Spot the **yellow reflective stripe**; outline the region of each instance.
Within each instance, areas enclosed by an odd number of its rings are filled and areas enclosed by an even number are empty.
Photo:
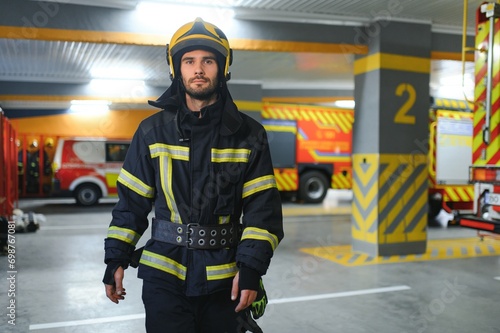
[[[278,245],[278,240],[277,236],[273,234],[268,232],[267,230],[254,227],[248,227],[244,229],[241,239],[242,241],[246,239],[259,240],[267,241],[271,244],[273,252],[275,249]]]
[[[157,254],[150,251],[144,250],[140,259],[140,263],[160,270],[173,275],[182,280],[186,280],[186,267],[172,259],[168,258],[168,257]]]
[[[211,148],[211,161],[220,163],[225,162],[242,162],[247,163],[251,151],[248,149],[233,149],[229,148],[225,149],[221,149]]]
[[[265,190],[271,188],[277,188],[276,183],[274,175],[269,175],[265,176],[262,176],[247,182],[244,184],[243,189],[242,197],[244,198],[253,194],[257,192]]]
[[[206,267],[207,279],[208,281],[224,279],[234,277],[236,274],[238,270],[235,262],[232,262],[234,263],[220,265],[208,266]]]
[[[177,223],[182,223],[182,222],[174,196],[172,186],[172,158],[169,156],[163,156],[159,158],[160,175],[162,187],[166,201],[168,207],[171,213],[170,221]]]
[[[150,198],[154,198],[154,188],[146,184],[136,177],[124,169],[122,168],[118,177],[117,181],[138,194],[144,197]]]
[[[189,161],[189,147],[181,146],[177,146],[157,143],[149,146],[150,152],[152,158],[163,156],[168,156],[174,159],[180,160]]]
[[[134,231],[130,229],[118,227],[116,226],[110,226],[108,229],[107,237],[110,238],[114,238],[125,242],[134,246],[136,245],[139,240],[141,236],[141,235]]]
[[[230,221],[230,215],[226,215],[228,216],[219,216],[218,220],[218,224],[228,224]]]

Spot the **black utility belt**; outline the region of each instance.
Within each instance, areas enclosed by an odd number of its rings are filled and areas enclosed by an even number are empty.
[[[217,249],[237,246],[241,236],[241,232],[242,228],[240,224],[236,225],[232,224],[203,226],[196,224],[181,224],[159,219],[153,218],[152,227],[152,239],[162,242],[183,246],[194,249]]]

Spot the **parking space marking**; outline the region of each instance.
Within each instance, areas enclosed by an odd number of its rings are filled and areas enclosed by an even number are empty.
[[[112,322],[116,322],[128,320],[133,320],[146,318],[144,314],[131,314],[133,315],[128,315],[109,317],[91,319],[77,320],[73,321],[57,322],[41,324],[35,324],[29,326],[29,330],[38,330],[56,328],[75,326],[88,325],[106,323]]]
[[[301,248],[300,251],[311,255],[335,262],[344,266],[357,266],[378,264],[399,263],[419,261],[426,261],[467,258],[489,256],[496,256],[500,255],[500,242],[492,239],[473,237],[475,238],[444,239],[434,240],[429,240],[427,246],[427,251],[422,254],[401,255],[383,256],[373,257],[363,253],[353,251],[351,245],[329,246],[309,248]]]
[[[86,229],[106,229],[110,226],[108,225],[100,224],[102,225],[77,225],[57,226],[42,226],[40,227],[40,231],[46,230],[50,231],[57,230],[65,230]]]
[[[298,297],[284,298],[279,299],[269,300],[269,304],[278,304],[298,302],[307,301],[312,301],[326,299],[345,297],[365,295],[372,294],[390,292],[407,290],[412,289],[408,286],[404,285],[388,287],[367,289],[351,291],[323,294],[307,296]]]

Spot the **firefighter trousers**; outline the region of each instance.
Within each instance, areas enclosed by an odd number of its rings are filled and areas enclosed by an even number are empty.
[[[162,284],[161,281],[153,281],[143,280],[143,287],[142,298],[144,303],[146,316],[146,331],[149,333],[235,333],[246,332],[243,321],[245,317],[244,312],[236,313],[235,310],[239,300],[233,301],[230,298],[230,290],[227,290],[208,295],[193,297],[188,297],[180,290],[173,290]]]

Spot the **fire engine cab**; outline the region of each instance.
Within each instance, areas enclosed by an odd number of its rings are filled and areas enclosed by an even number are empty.
[[[303,202],[310,203],[318,203],[323,201],[329,188],[338,189],[351,189],[352,168],[351,164],[352,150],[352,127],[354,120],[354,111],[350,109],[344,109],[318,106],[274,103],[264,103],[262,114],[262,122],[267,133],[273,162],[275,176],[278,188],[283,195],[288,194]]]

